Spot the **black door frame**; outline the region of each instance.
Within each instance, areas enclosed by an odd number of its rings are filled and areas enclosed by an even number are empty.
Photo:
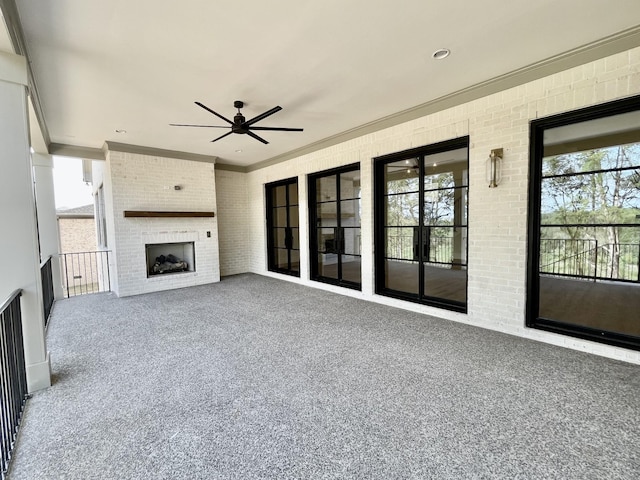
[[[344,238],[342,234],[340,203],[341,199],[339,185],[337,185],[336,194],[336,198],[337,234],[335,240],[338,250],[338,278],[324,277],[319,274],[318,261],[317,257],[319,248],[317,230],[318,230],[317,221],[317,195],[316,180],[320,178],[335,176],[338,183],[339,174],[355,171],[360,171],[360,162],[308,175],[308,195],[309,217],[309,243],[311,274],[311,280],[323,282],[357,290],[361,290],[362,280],[362,276],[358,283],[342,279],[342,253],[340,253],[340,246],[344,244]]]
[[[297,228],[299,233],[299,227],[291,227],[291,207],[296,205],[299,209],[299,194],[296,203],[292,204],[289,197],[289,185],[294,184],[298,185],[298,176],[289,178],[265,184],[266,208],[267,238],[267,252],[268,270],[275,272],[293,276],[300,277],[300,268],[296,271],[291,269],[291,250],[297,250],[293,248],[293,237],[292,228]],[[273,191],[280,186],[285,186],[286,217],[285,238],[285,244],[287,251],[287,263],[288,267],[285,269],[278,268],[275,253],[276,248],[273,235],[275,230],[273,213],[274,213]]]
[[[387,288],[385,284],[385,224],[384,220],[385,212],[385,199],[386,191],[384,169],[386,164],[412,157],[420,157],[421,161],[418,164],[420,180],[424,177],[424,156],[462,148],[469,149],[469,135],[407,150],[373,158],[374,166],[374,240],[375,250],[374,257],[375,279],[375,293],[382,295],[463,313],[467,313],[467,300],[463,303],[450,300],[424,296],[424,264],[425,248],[418,248],[418,258],[419,270],[417,295],[398,291]],[[417,227],[418,237],[418,246],[424,246],[425,237],[424,212],[424,187],[423,182],[419,182],[418,200],[420,207],[419,223]],[[467,275],[465,298],[468,299],[468,273]],[[468,233],[466,250],[468,252]],[[468,218],[466,227],[468,232]],[[469,161],[467,156],[467,169]]]

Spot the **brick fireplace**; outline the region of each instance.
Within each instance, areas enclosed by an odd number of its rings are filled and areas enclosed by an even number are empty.
[[[114,292],[120,296],[126,296],[217,282],[220,278],[219,266],[214,164],[212,157],[189,159],[171,157],[166,152],[107,142],[106,162],[94,162],[94,189],[104,186],[107,228],[107,249],[112,251],[110,265]],[[183,271],[150,275],[150,262],[170,254],[186,262],[187,268]],[[158,245],[165,245],[164,249],[159,249]]]

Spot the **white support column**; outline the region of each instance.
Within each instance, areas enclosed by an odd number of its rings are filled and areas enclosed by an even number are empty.
[[[31,155],[35,179],[36,202],[41,261],[45,261],[52,255],[52,271],[55,300],[64,298],[58,253],[60,253],[60,248],[58,224],[56,216],[53,176],[53,159],[50,154],[35,153]]]
[[[24,57],[0,51],[0,157],[0,222],[3,226],[3,233],[0,237],[0,251],[5,252],[0,267],[0,297],[3,301],[16,289],[20,288],[23,292],[21,303],[27,379],[29,392],[50,386],[50,363],[45,340],[42,293],[35,203],[29,139],[27,93],[27,71]]]

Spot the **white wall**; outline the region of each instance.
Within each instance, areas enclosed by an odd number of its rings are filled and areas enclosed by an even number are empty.
[[[216,169],[216,191],[218,211],[220,264],[220,275],[224,276],[247,272],[249,268],[249,246],[252,240],[249,236],[247,219],[248,205],[247,175],[243,173]]]
[[[53,180],[53,159],[51,155],[34,152],[31,156],[33,166],[36,192],[38,229],[40,244],[41,263],[45,261],[51,256],[53,256],[51,265],[55,300],[64,298],[61,278],[60,263],[57,255],[60,251],[58,224],[56,218],[54,185]]]
[[[0,176],[0,222],[10,234],[0,235],[0,251],[5,252],[0,267],[0,303],[4,302],[16,289],[22,289],[21,309],[27,381],[29,392],[50,386],[50,362],[45,343],[42,292],[36,220],[36,212],[29,136],[26,89],[27,79],[25,58],[0,51],[0,104],[2,108],[0,116],[0,149],[2,168]]]
[[[248,271],[275,277],[436,316],[640,364],[640,353],[624,349],[526,328],[525,321],[528,168],[529,162],[529,122],[534,119],[640,93],[640,48],[636,48],[449,109],[348,141],[341,144],[247,174],[248,203],[246,212],[249,243]],[[462,314],[374,295],[373,258],[373,157],[454,138],[470,135],[468,314]],[[361,161],[362,185],[362,242],[363,248],[362,293],[309,281],[308,237],[307,174]],[[267,272],[266,250],[264,184],[298,175],[300,192],[301,279]],[[497,189],[489,189],[485,179],[485,162],[492,148],[504,148],[503,181]],[[225,244],[224,256],[245,258],[244,244]],[[218,192],[229,192],[241,181],[236,178],[219,178]],[[221,230],[239,230],[238,217],[228,217],[220,225]]]
[[[125,296],[197,285],[219,281],[220,277],[217,218],[125,218],[123,212],[127,210],[158,211],[217,211],[214,164],[210,163],[116,151],[107,151],[107,159],[103,171],[98,174],[103,177],[107,212],[108,247],[113,253],[111,257],[115,264],[112,273],[112,288],[120,296]],[[195,241],[196,272],[191,272],[147,278],[145,244],[154,243],[187,242]],[[181,189],[175,190],[174,185],[179,185]]]

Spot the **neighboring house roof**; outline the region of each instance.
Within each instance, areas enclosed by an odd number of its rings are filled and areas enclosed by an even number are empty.
[[[57,218],[94,218],[94,205],[92,204],[82,206],[68,209],[60,209],[56,210]]]

